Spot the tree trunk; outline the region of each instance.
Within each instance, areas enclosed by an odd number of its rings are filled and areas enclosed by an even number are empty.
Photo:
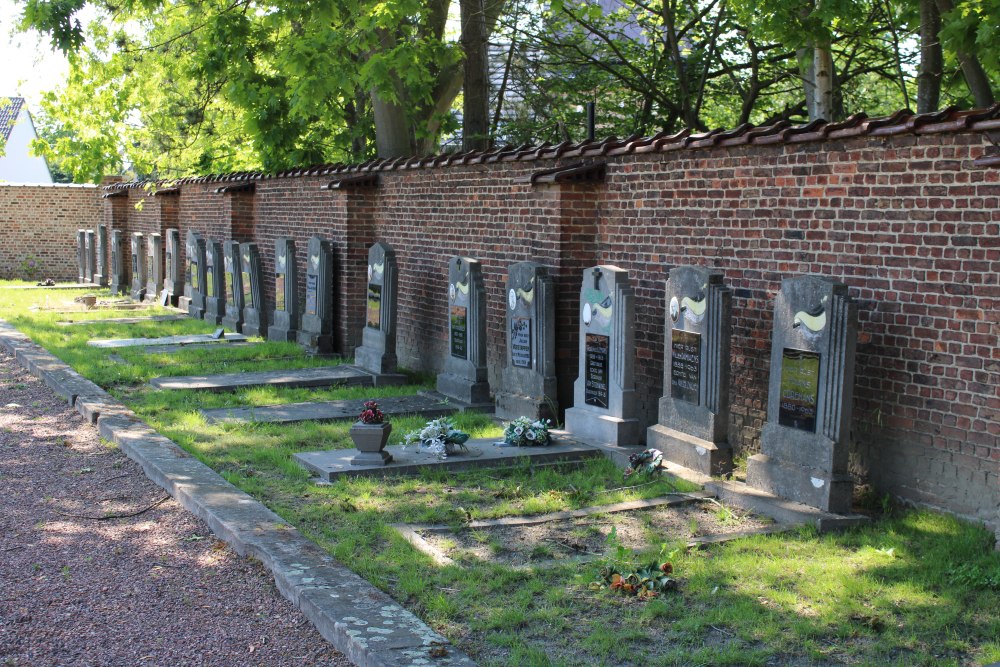
[[[465,151],[487,149],[489,141],[489,107],[488,38],[484,0],[460,0],[461,26],[461,42],[464,53],[463,145]]]
[[[814,113],[809,120],[822,119],[832,122],[835,118],[834,99],[834,68],[831,48],[828,43],[818,43],[813,50],[813,68],[815,89],[814,93]]]
[[[388,101],[377,92],[373,90],[371,94],[371,99],[375,128],[377,154],[379,158],[392,158],[412,155],[413,151],[406,112],[401,105]]]
[[[989,79],[975,52],[965,51],[961,45],[955,47],[955,53],[970,91],[973,96],[976,106],[981,107],[991,106],[995,100]],[[942,17],[954,8],[952,0],[936,0],[937,9]],[[975,34],[969,36],[969,43],[975,43]],[[969,30],[974,31],[974,25]]]
[[[926,113],[935,111],[939,108],[943,66],[943,54],[940,41],[941,17],[934,0],[920,0],[920,48],[921,56],[918,75],[917,108],[918,113]]]

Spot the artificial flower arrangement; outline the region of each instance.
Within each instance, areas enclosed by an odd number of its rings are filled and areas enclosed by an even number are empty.
[[[667,544],[662,544],[658,558],[644,562],[639,561],[637,555],[621,543],[616,528],[613,527],[606,540],[612,549],[601,565],[598,572],[598,579],[590,584],[591,590],[606,590],[623,595],[637,597],[644,600],[653,598],[664,592],[677,589],[678,581],[672,576],[674,568],[671,561],[677,554],[679,550],[668,551]]]
[[[460,451],[464,453],[468,451],[465,442],[469,439],[470,435],[456,428],[454,423],[450,418],[445,417],[428,421],[424,427],[405,434],[405,445],[417,444],[418,449],[434,454],[443,459],[449,454],[454,454]]]
[[[364,401],[364,408],[358,417],[358,421],[364,424],[382,424],[385,420],[385,415],[380,409],[377,402],[373,400]]]
[[[510,447],[543,446],[548,445],[550,441],[549,428],[550,422],[546,420],[532,420],[527,417],[518,417],[506,424],[504,431],[504,440],[501,446]]]
[[[624,472],[624,479],[628,479],[632,475],[637,473],[650,475],[659,471],[663,461],[663,455],[661,451],[656,449],[647,449],[641,452],[634,453],[629,456],[629,465]]]

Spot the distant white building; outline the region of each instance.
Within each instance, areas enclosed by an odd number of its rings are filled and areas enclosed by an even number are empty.
[[[30,183],[51,184],[53,180],[45,159],[31,154],[30,145],[37,136],[24,99],[20,97],[0,97],[0,143],[3,147],[4,153],[0,158],[0,183]]]

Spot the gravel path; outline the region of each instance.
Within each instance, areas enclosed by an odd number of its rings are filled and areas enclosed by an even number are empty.
[[[20,367],[8,353],[0,351],[0,665],[336,665],[351,665],[278,592],[268,572],[258,562],[240,557],[212,534],[205,524],[185,511],[118,450],[101,444],[96,431],[49,389]]]

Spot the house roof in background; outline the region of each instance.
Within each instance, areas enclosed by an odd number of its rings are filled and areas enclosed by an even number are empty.
[[[9,139],[15,123],[22,109],[25,105],[25,99],[21,97],[10,97],[0,96],[0,144],[4,144]]]

